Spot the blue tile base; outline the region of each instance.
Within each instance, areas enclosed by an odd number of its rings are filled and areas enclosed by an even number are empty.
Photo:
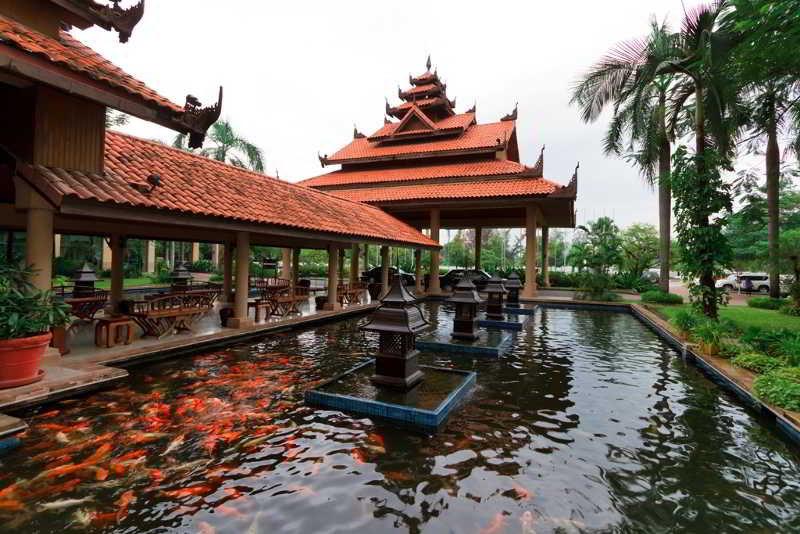
[[[522,330],[527,323],[531,320],[531,315],[526,314],[522,315],[505,314],[505,320],[499,320],[487,319],[485,313],[481,312],[478,316],[478,325],[485,328],[493,328],[518,331]]]
[[[471,356],[481,356],[500,357],[510,349],[512,345],[513,337],[512,333],[502,332],[498,338],[485,341],[481,339],[471,342],[465,340],[461,340],[454,342],[449,342],[443,339],[438,339],[434,337],[420,338],[416,339],[416,346],[418,350],[423,350],[440,351],[461,354]]]
[[[534,315],[536,310],[536,305],[530,304],[524,304],[522,303],[518,305],[506,305],[504,308],[504,312],[508,314],[515,315]]]
[[[368,360],[343,374],[325,382],[314,389],[306,391],[304,397],[306,404],[316,406],[374,417],[398,423],[405,427],[427,433],[436,432],[445,422],[452,411],[461,405],[474,388],[477,374],[473,372],[428,366],[419,366],[425,373],[451,373],[464,376],[461,382],[440,404],[435,410],[426,410],[347,395],[337,394],[324,391],[325,386],[361,369],[366,366],[373,365],[374,360]]]

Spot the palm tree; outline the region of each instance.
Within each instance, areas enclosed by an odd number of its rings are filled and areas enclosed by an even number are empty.
[[[670,163],[673,134],[666,121],[667,102],[674,88],[673,74],[659,74],[658,67],[667,61],[678,57],[674,38],[666,25],[652,20],[650,33],[646,38],[625,42],[613,48],[595,65],[584,76],[574,87],[571,102],[580,106],[584,122],[595,122],[607,107],[613,107],[613,116],[606,135],[604,150],[606,154],[623,155],[637,166],[649,185],[658,185],[660,250],[660,289],[669,292],[671,210]]]
[[[263,154],[260,148],[237,133],[228,120],[221,120],[212,125],[206,138],[213,146],[203,148],[199,151],[204,156],[242,168],[247,168],[259,172],[264,172],[264,165]],[[178,134],[173,142],[173,147],[189,151],[188,138],[185,134]]]

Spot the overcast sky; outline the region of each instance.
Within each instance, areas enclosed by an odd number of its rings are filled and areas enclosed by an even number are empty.
[[[457,111],[464,111],[477,101],[478,122],[496,121],[519,102],[518,139],[523,163],[534,164],[541,146],[546,144],[545,177],[566,184],[578,160],[581,164],[577,207],[579,223],[607,214],[624,227],[634,222],[657,222],[656,195],[626,162],[602,155],[602,140],[607,120],[588,126],[579,121],[577,109],[569,106],[570,88],[574,81],[614,43],[646,34],[651,15],[669,19],[676,27],[684,10],[700,2],[688,0],[576,0],[503,2],[439,1],[413,4],[381,1],[267,2],[240,0],[152,0],[146,3],[146,13],[127,44],[119,44],[115,33],[94,29],[75,33],[84,42],[173,101],[182,104],[187,93],[195,94],[205,104],[215,99],[218,85],[225,86],[224,114],[240,133],[264,149],[269,173],[293,182],[322,173],[316,153],[332,153],[352,139],[353,123],[367,135],[382,126],[385,96],[396,102],[397,85],[406,86],[408,75],[422,73],[428,52],[448,88],[448,96],[457,98]],[[175,133],[136,119],[122,129],[135,135],[170,142]]]

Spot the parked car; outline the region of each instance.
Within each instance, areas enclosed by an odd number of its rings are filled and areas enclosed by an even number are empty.
[[[768,273],[744,272],[742,273],[732,273],[727,276],[716,281],[715,286],[719,289],[724,289],[728,291],[738,291],[742,290],[744,281],[748,280],[752,283],[751,292],[769,293],[770,287],[769,278]]]
[[[483,290],[491,276],[487,273],[485,271],[472,269],[452,269],[444,275],[440,276],[440,288],[444,290],[449,290],[456,286],[461,279],[465,276],[471,279],[476,286],[478,290]]]
[[[362,273],[362,280],[371,283],[379,283],[382,281],[381,274],[381,267],[378,266]],[[405,286],[415,286],[416,280],[414,275],[406,272],[401,269],[399,272]],[[389,275],[391,280],[397,275],[398,269],[394,267],[389,267]]]

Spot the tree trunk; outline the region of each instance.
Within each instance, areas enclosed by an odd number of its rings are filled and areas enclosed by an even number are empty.
[[[670,183],[671,155],[671,148],[669,139],[667,135],[664,114],[665,105],[662,94],[661,109],[661,138],[659,152],[658,184],[659,206],[659,227],[660,239],[659,258],[660,266],[659,285],[662,291],[669,292],[670,255],[671,237],[671,187]]]
[[[774,103],[770,107],[770,116],[767,128],[766,169],[766,180],[768,223],[769,282],[770,286],[770,297],[780,299],[779,261],[779,189],[780,167],[780,154],[778,142]]]
[[[698,177],[702,179],[706,172],[705,157],[706,147],[705,130],[704,89],[701,82],[695,81],[696,91],[695,97],[696,103],[695,113],[696,161]],[[703,311],[706,316],[716,320],[718,316],[713,259],[706,259],[699,275],[700,283],[703,287],[702,298]],[[709,227],[709,220],[708,215],[701,215],[695,223],[701,228]],[[714,255],[706,253],[705,258],[710,258]]]

